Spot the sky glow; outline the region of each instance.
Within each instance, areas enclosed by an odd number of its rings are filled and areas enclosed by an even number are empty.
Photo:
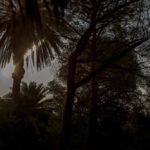
[[[25,69],[25,74],[23,80],[24,81],[29,83],[31,81],[36,81],[38,83],[43,83],[45,85],[54,78],[56,72],[58,68],[56,64],[58,63],[55,61],[53,61],[49,67],[46,67],[40,71],[37,72],[36,68],[34,68],[31,66],[30,65],[28,69]],[[1,97],[9,92],[11,92],[11,88],[13,83],[12,76],[13,69],[13,65],[12,63],[7,65],[6,65],[5,69],[1,69],[0,72],[0,97]]]

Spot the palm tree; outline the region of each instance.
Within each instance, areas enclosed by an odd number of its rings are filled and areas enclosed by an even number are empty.
[[[0,38],[0,67],[5,67],[6,64],[9,63],[11,59],[13,59],[14,67],[14,71],[12,75],[13,79],[13,86],[12,93],[13,97],[17,97],[18,94],[20,90],[20,84],[25,72],[24,67],[24,59],[26,54],[30,51],[31,53],[30,57],[34,66],[36,65],[37,69],[40,69],[45,66],[49,64],[48,61],[49,63],[50,58],[53,58],[53,54],[52,50],[53,50],[57,53],[59,53],[59,49],[61,45],[61,42],[55,31],[50,28],[50,25],[53,20],[51,19],[48,23],[44,23],[42,19],[46,16],[40,16],[45,13],[41,13],[40,15],[40,11],[39,6],[36,0],[6,0],[0,2],[0,33],[1,31]],[[28,65],[28,63],[29,57],[26,57],[26,61]],[[35,47],[34,49],[32,48]]]
[[[20,90],[19,99],[15,99],[16,101],[16,105],[18,105],[18,107],[16,107],[26,113],[30,113],[39,109],[43,107],[42,106],[46,100],[43,102],[42,103],[43,98],[45,98],[47,93],[47,89],[42,85],[44,84],[38,84],[35,82],[30,82],[28,85],[26,82],[22,82]]]

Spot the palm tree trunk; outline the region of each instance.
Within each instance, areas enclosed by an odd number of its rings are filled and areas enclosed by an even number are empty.
[[[24,72],[24,61],[23,57],[17,62],[19,63],[14,63],[15,66],[13,74],[12,73],[13,83],[12,94],[13,98],[16,98],[19,94],[20,90],[20,86],[22,78],[23,78],[25,70]],[[14,57],[14,62],[15,62],[15,58]]]
[[[76,66],[76,62],[73,57],[70,57],[69,62],[68,70],[67,87],[67,94],[65,107],[63,120],[62,131],[61,139],[60,144],[59,150],[66,150],[70,142],[71,123],[71,121],[73,110],[73,106],[75,91],[76,91],[75,84],[75,76]]]

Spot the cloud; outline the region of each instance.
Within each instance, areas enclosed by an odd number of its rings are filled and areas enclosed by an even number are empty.
[[[10,92],[10,88],[12,85],[12,78],[11,77],[9,78],[3,77],[5,76],[0,76],[0,96],[2,96],[7,93]]]
[[[2,77],[6,78],[10,78],[12,76],[13,66],[12,64],[8,64],[5,68],[6,69],[2,69],[1,74]]]
[[[12,65],[10,64],[6,66],[5,69],[1,69],[0,74],[0,96],[2,96],[10,91],[10,87],[12,86],[12,80],[11,76],[12,72]]]

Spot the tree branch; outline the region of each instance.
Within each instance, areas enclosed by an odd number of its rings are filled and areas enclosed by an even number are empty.
[[[77,88],[87,83],[88,82],[94,77],[98,74],[99,74],[103,71],[109,66],[116,61],[120,59],[126,55],[132,50],[148,40],[147,37],[146,39],[142,39],[135,43],[129,46],[129,47],[119,54],[109,59],[107,62],[102,65],[97,68],[99,69],[97,69],[91,73],[86,77],[82,79],[82,80],[75,84],[76,88]]]

